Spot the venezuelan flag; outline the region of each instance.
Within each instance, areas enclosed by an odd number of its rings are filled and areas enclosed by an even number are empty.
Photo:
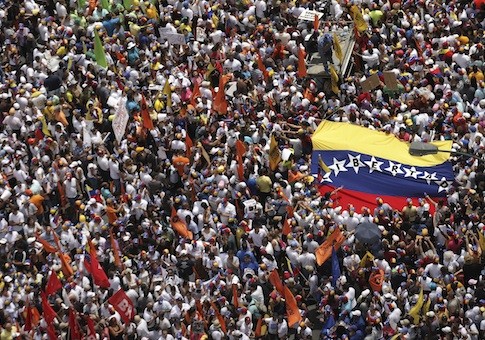
[[[376,198],[380,197],[395,209],[401,209],[406,203],[407,198],[423,198],[425,193],[432,197],[446,196],[447,192],[454,180],[454,176],[451,164],[448,160],[450,154],[446,152],[439,152],[435,155],[413,156],[409,154],[409,143],[401,141],[393,135],[346,123],[323,121],[312,136],[313,149],[312,162],[312,174],[317,175],[321,167],[322,160],[328,171],[322,176],[320,190],[322,194],[330,191],[334,188],[343,187],[332,199],[337,199],[337,204],[345,207],[349,204],[359,207],[365,206],[371,208],[376,207]],[[452,141],[433,142],[441,150],[451,150]]]

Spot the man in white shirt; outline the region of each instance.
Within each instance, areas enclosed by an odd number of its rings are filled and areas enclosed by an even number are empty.
[[[217,211],[219,214],[221,221],[222,224],[227,225],[229,224],[229,219],[237,217],[236,216],[236,209],[234,205],[228,201],[227,197],[223,199],[223,201],[217,206]]]

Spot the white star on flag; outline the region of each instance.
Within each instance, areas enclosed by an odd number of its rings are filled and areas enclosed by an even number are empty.
[[[364,167],[364,165],[360,159],[361,155],[354,156],[348,153],[349,161],[346,166],[348,168],[353,168],[356,174],[360,173],[359,172],[359,168]]]
[[[380,161],[378,161],[373,155],[371,159],[372,160],[366,161],[363,162],[369,167],[369,172],[372,173],[373,171],[377,171],[382,172],[382,170],[380,167],[385,163]]]
[[[334,171],[335,172],[335,176],[338,176],[339,172],[345,172],[349,171],[345,168],[345,160],[340,161],[335,158],[333,158],[333,164],[327,167],[330,169]]]
[[[327,182],[331,183],[333,182],[331,178],[330,179],[331,172],[329,172],[325,173],[322,177],[322,182]]]
[[[436,172],[430,173],[426,171],[424,171],[424,174],[419,178],[426,180],[427,184],[430,185],[431,183],[431,181],[435,181],[439,179],[436,176]]]
[[[398,174],[404,174],[404,173],[401,169],[401,164],[399,163],[395,163],[391,161],[389,161],[389,167],[383,169],[389,172],[394,176],[395,176]]]
[[[449,189],[452,182],[453,181],[446,181],[448,180],[444,177],[442,177],[441,180],[437,181],[434,182],[437,184],[438,184],[438,193],[442,192],[443,191],[448,192]]]
[[[405,177],[411,177],[415,179],[419,178],[417,177],[423,172],[417,171],[416,167],[412,166],[411,168],[403,168],[405,172],[404,178]]]

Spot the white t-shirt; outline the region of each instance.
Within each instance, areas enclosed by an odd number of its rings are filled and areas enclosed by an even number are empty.
[[[77,181],[75,178],[71,178],[64,181],[65,189],[65,193],[67,198],[76,198],[77,196]]]

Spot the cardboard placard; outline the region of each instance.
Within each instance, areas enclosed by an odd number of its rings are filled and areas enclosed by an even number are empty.
[[[398,90],[398,83],[397,78],[395,73],[391,71],[385,71],[387,72],[383,72],[384,82],[387,87],[392,90]]]
[[[362,88],[364,92],[369,92],[371,91],[380,85],[380,80],[377,74],[377,73],[374,74],[368,77],[363,81],[361,83]]]

